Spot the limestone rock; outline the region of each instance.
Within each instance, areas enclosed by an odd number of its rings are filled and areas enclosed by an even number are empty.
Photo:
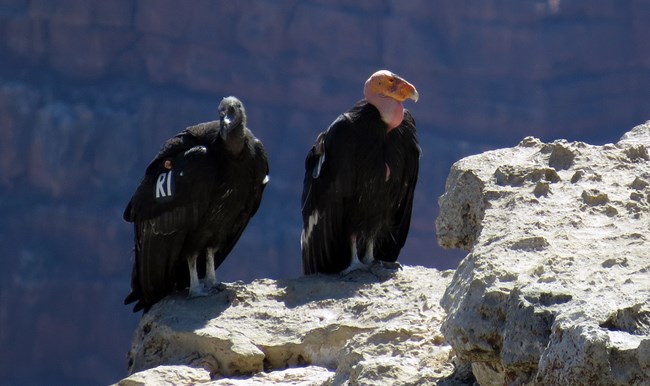
[[[556,141],[548,144],[528,136],[514,148],[492,151],[463,159],[454,164],[447,182],[446,192],[440,199],[441,214],[436,221],[440,245],[463,247],[470,252],[459,266],[441,302],[448,314],[441,328],[444,336],[462,360],[470,363],[480,385],[650,385],[650,212],[650,121],[626,134],[617,144],[594,146],[579,142]]]
[[[388,384],[433,384],[439,381],[449,385],[462,384],[453,373],[449,346],[444,344],[439,329],[444,313],[438,303],[453,273],[447,271],[407,266],[399,271],[389,271],[374,265],[369,271],[355,271],[347,275],[318,275],[278,281],[267,279],[256,280],[249,284],[239,282],[222,285],[221,291],[206,298],[185,299],[185,294],[174,295],[157,304],[143,317],[135,334],[129,357],[129,377],[121,381],[120,385],[136,385],[144,379],[153,382],[169,373],[174,374],[172,383],[207,383],[212,385],[265,384],[274,383],[307,385],[322,384],[348,384],[365,385]]]
[[[144,386],[148,385],[167,386],[190,385],[203,384],[213,386],[261,386],[271,384],[294,385],[310,385],[327,383],[332,377],[331,372],[325,368],[316,366],[310,366],[299,368],[291,368],[269,372],[262,372],[249,377],[240,377],[228,378],[212,381],[209,370],[181,365],[170,366],[164,365],[136,373],[119,382],[117,386]]]
[[[176,365],[169,365],[167,366],[159,366],[155,368],[134,374],[123,380],[118,383],[119,386],[144,386],[148,385],[171,386],[175,385],[205,383],[210,381],[210,374],[206,369],[194,368],[188,366]]]

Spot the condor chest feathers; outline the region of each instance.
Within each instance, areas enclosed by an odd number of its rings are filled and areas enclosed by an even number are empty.
[[[212,176],[209,208],[207,214],[217,227],[219,223],[224,222],[231,225],[238,221],[248,222],[250,214],[255,211],[259,201],[253,198],[261,194],[261,184],[265,176],[264,172],[251,166],[255,164],[254,150],[242,152],[236,155],[222,151],[215,155],[216,161]]]
[[[340,116],[322,138],[322,153],[313,159],[311,178],[312,189],[319,190],[326,199],[337,200],[333,205],[340,205],[348,219],[347,224],[353,232],[361,230],[372,233],[391,226],[394,211],[403,201],[402,194],[409,190],[404,187],[411,183],[409,174],[417,173],[417,160],[419,156],[419,149],[416,139],[407,135],[413,120],[408,113],[402,125],[392,130],[388,131],[375,107],[367,103],[359,103],[349,112]]]

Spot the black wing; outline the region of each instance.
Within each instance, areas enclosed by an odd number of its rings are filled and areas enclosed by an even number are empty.
[[[196,228],[201,222],[202,216],[208,208],[212,187],[209,182],[214,180],[213,156],[209,150],[217,135],[218,121],[188,128],[166,142],[161,150],[147,168],[144,177],[126,208],[124,214],[126,220],[134,223],[135,237],[135,259],[131,281],[132,291],[125,300],[125,305],[138,300],[133,310],[147,309],[176,288],[185,284],[188,269],[185,261],[181,256],[181,248],[190,231]]]
[[[254,186],[254,197],[253,202],[254,204],[249,217],[253,217],[256,213],[259,207],[264,190],[269,180],[269,171],[268,158],[263,145],[262,142],[255,138],[253,138],[253,156],[255,168],[255,181],[258,181]]]
[[[389,133],[386,145],[387,162],[391,168],[390,193],[393,198],[392,222],[389,233],[382,236],[375,241],[374,256],[376,260],[395,262],[406,240],[409,231],[415,187],[417,182],[421,149],[418,143],[415,122],[410,113],[406,110],[403,123]]]
[[[305,173],[302,200],[303,231],[301,237],[303,272],[307,274],[321,273],[336,273],[348,267],[351,262],[351,247],[348,226],[345,220],[347,198],[351,195],[354,178],[354,171],[349,158],[354,152],[353,145],[355,141],[349,138],[349,133],[353,131],[352,124],[346,115],[340,115],[326,131],[320,134],[307,156],[305,163]]]
[[[187,171],[181,175],[184,168],[195,169],[206,169],[200,164],[207,152],[207,148],[217,140],[218,136],[219,122],[215,121],[190,127],[165,142],[162,148],[146,169],[144,177],[124,211],[123,217],[128,223],[158,216],[184,204],[192,198],[196,196],[188,183],[188,178],[178,178],[186,176]],[[161,177],[161,173],[167,173],[172,171],[171,178]],[[171,166],[171,170],[165,167],[166,162]],[[203,191],[198,193],[207,193]]]
[[[247,146],[250,156],[245,160],[247,167],[247,175],[250,179],[246,184],[250,187],[251,191],[249,197],[242,197],[243,201],[239,206],[240,213],[236,218],[233,224],[228,224],[228,229],[223,229],[223,231],[228,233],[225,244],[221,245],[214,257],[215,265],[215,270],[222,263],[235,246],[241,236],[249,221],[256,213],[260,205],[263,193],[269,178],[269,172],[268,159],[262,143],[251,134],[247,140]],[[220,196],[219,190],[215,195]]]

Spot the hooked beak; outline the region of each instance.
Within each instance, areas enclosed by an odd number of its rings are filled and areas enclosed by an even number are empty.
[[[398,76],[395,76],[395,81],[389,95],[400,102],[402,102],[407,99],[411,99],[415,102],[417,102],[419,98],[419,94],[415,87],[410,83],[404,79]]]
[[[411,99],[415,102],[417,102],[419,99],[419,94],[417,90],[415,88],[413,92],[409,97],[409,99]]]
[[[230,126],[232,119],[227,115],[226,115],[221,119],[220,126],[220,130],[219,134],[223,140],[226,140]]]

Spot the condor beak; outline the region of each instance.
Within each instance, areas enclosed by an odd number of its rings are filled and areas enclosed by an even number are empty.
[[[219,133],[222,139],[225,141],[228,135],[228,131],[229,131],[232,120],[228,115],[225,115],[221,120],[220,125],[220,129]]]
[[[419,95],[418,91],[414,88],[412,94],[407,98],[414,100],[412,101],[417,102],[419,99]]]
[[[395,81],[389,96],[401,102],[405,101],[407,99],[411,99],[415,102],[417,102],[419,98],[419,94],[415,87],[410,83],[404,79],[398,76],[394,76]]]

